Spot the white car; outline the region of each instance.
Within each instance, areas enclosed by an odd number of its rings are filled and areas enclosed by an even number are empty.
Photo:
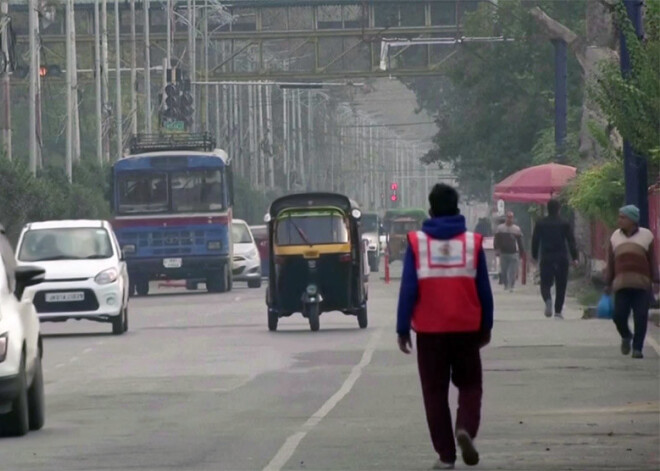
[[[39,323],[35,309],[31,301],[22,297],[23,292],[27,286],[38,284],[43,279],[44,269],[28,266],[16,267],[13,251],[4,234],[4,230],[0,225],[0,408],[0,427],[11,435],[20,436],[24,435],[30,430],[37,430],[43,427],[45,419],[44,394],[44,384],[41,360],[43,352]]]
[[[234,219],[232,222],[233,264],[233,281],[247,281],[249,288],[260,288],[262,283],[261,262],[259,252],[253,236],[246,221]]]
[[[128,330],[128,315],[129,281],[127,267],[112,227],[107,221],[95,220],[71,220],[33,223],[26,225],[21,234],[17,250],[17,261],[19,266],[37,264],[46,270],[45,281],[37,287],[28,289],[26,293],[34,304],[40,321],[89,320],[112,323],[112,333],[119,336]]]

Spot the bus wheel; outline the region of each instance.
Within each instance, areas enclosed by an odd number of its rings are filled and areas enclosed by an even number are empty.
[[[225,292],[229,289],[229,285],[231,281],[229,271],[227,265],[225,265],[220,273],[213,273],[208,276],[206,280],[206,284],[208,292],[215,293],[221,293]]]
[[[149,280],[147,279],[144,279],[136,281],[135,285],[137,293],[140,296],[147,296],[149,292]]]

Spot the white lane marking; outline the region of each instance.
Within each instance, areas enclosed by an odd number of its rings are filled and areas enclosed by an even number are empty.
[[[82,353],[85,354],[89,353],[94,350],[92,349],[94,348],[89,347],[87,348],[85,348]]]
[[[656,354],[660,355],[660,346],[656,340],[653,337],[649,336],[648,335],[646,339],[648,342],[653,348],[656,352]]]
[[[60,363],[56,365],[55,368],[58,369],[64,367],[65,365],[64,363]]]
[[[351,372],[340,388],[301,426],[299,430],[287,438],[285,442],[272,459],[262,471],[278,471],[282,469],[290,459],[301,442],[308,433],[326,417],[341,400],[350,392],[361,375],[364,369],[371,361],[375,350],[382,333],[382,329],[378,329],[372,336],[364,351],[360,362],[352,368]]]
[[[70,358],[69,363],[72,363],[78,360],[79,358],[77,356],[73,356],[75,357]]]

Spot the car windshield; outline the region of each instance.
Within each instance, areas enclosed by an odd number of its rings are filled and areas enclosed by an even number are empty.
[[[266,227],[264,226],[253,226],[255,227],[250,227],[250,229],[254,238],[258,240],[264,240],[268,238],[268,231]]]
[[[112,244],[108,232],[103,228],[55,228],[49,229],[28,230],[23,237],[19,251],[18,260],[26,262],[57,260],[102,259],[106,259],[113,256]]]
[[[378,216],[371,214],[365,214],[362,218],[362,228],[363,232],[378,232]]]
[[[223,175],[221,170],[217,169],[209,170],[188,170],[167,172],[136,172],[120,174],[118,178],[118,213],[123,214],[131,214],[160,213],[171,211],[176,213],[220,211],[224,209],[223,196]]]
[[[172,208],[174,212],[205,212],[223,209],[222,186],[222,174],[220,170],[186,170],[188,171],[173,172],[171,175],[171,184]]]
[[[248,226],[242,223],[232,223],[232,239],[234,243],[252,243],[253,241],[248,230]]]
[[[406,233],[406,232],[418,230],[420,226],[416,221],[394,221],[392,225],[392,232],[397,233]]]
[[[276,232],[277,236],[277,243],[280,245],[313,245],[322,244],[345,243],[349,241],[348,231],[346,223],[343,217],[339,214],[326,213],[310,215],[302,214],[290,214],[278,220]]]

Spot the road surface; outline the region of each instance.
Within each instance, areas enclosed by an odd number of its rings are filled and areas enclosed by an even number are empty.
[[[110,336],[110,324],[81,323],[44,324],[47,421],[45,429],[22,438],[1,438],[2,470],[284,470],[425,470],[435,459],[426,428],[414,358],[396,350],[394,331],[397,283],[371,282],[368,330],[358,330],[356,318],[334,313],[322,314],[320,332],[312,333],[301,316],[281,320],[278,333],[267,332],[263,289],[253,290],[238,286],[232,293],[216,295],[164,288],[152,296],[130,300],[130,332],[121,337]],[[477,442],[482,460],[478,470],[659,470],[660,463],[658,329],[651,326],[644,361],[621,356],[612,321],[578,319],[581,313],[569,307],[564,321],[544,319],[537,293],[525,287],[514,295],[496,290],[496,321],[492,344],[484,350],[485,386],[483,425]]]

